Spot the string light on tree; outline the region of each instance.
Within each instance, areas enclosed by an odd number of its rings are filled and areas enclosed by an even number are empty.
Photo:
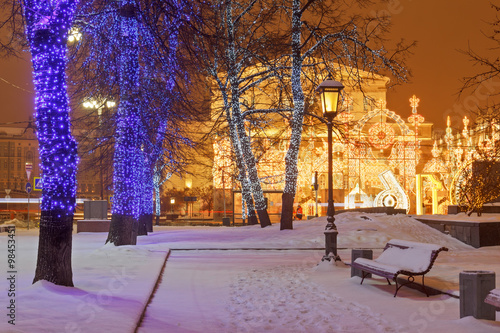
[[[25,0],[23,3],[27,37],[32,57],[33,71],[33,81],[36,93],[35,102],[37,133],[39,144],[40,168],[44,185],[42,192],[39,245],[37,264],[34,281],[45,280],[61,285],[72,286],[71,253],[71,237],[76,191],[76,170],[78,161],[76,143],[70,131],[69,104],[66,79],[67,49],[68,34],[74,18],[77,2],[72,0],[48,1]]]

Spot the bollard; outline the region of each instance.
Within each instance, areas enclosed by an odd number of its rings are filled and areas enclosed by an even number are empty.
[[[355,261],[355,259],[360,258],[373,259],[373,250],[365,249],[352,249],[351,256],[351,263]],[[351,277],[356,276],[363,278],[363,275],[362,270],[351,266]],[[366,275],[367,278],[371,278],[372,274],[370,273]]]
[[[484,302],[484,301],[490,290],[495,289],[495,272],[491,271],[464,271],[459,274],[460,297],[460,318],[468,316],[472,316],[477,319],[495,320],[495,307]]]

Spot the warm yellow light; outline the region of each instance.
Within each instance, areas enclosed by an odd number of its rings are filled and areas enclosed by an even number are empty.
[[[332,89],[325,89],[321,95],[323,109],[323,113],[335,113],[337,110],[339,91],[340,90]]]
[[[192,179],[186,179],[185,182],[185,186],[190,189],[192,186]]]
[[[175,202],[175,198],[173,197],[171,197],[170,202],[172,204],[176,203]]]
[[[76,41],[80,41],[82,36],[82,35],[77,27],[72,27],[68,35],[68,41],[71,43]]]
[[[328,79],[327,79],[318,86],[316,90],[320,95],[322,111],[325,116],[333,116],[337,113],[339,96],[340,92],[344,87],[340,82]]]

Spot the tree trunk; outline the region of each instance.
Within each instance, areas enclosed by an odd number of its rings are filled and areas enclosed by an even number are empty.
[[[149,215],[147,214],[143,214],[139,217],[138,230],[138,236],[143,236],[148,234],[147,230],[148,226],[147,227],[148,222],[147,222]]]
[[[120,58],[120,102],[117,113],[117,131],[115,143],[114,168],[114,175],[113,179],[114,191],[111,226],[107,241],[118,245],[135,245],[139,226],[138,220],[141,212],[141,193],[142,169],[144,158],[143,153],[140,148],[142,127],[138,105],[139,87],[139,64],[138,31],[137,10],[132,0],[122,0],[120,11],[121,36],[119,41],[121,50]]]
[[[148,214],[146,221],[146,226],[147,232],[153,232],[153,224],[154,214],[150,213],[152,214]]]
[[[73,286],[72,275],[71,257],[72,253],[72,243],[73,215],[61,217],[54,213],[42,211],[40,219],[40,228],[37,263],[35,275],[33,282],[34,283],[40,280],[45,280],[58,285],[67,286]]]
[[[247,215],[248,225],[253,225],[258,224],[258,221],[256,213],[253,199],[249,182],[244,172],[242,175],[240,171],[240,178],[244,178],[240,181],[242,185],[242,196],[244,200],[247,207],[248,214]],[[244,207],[241,208],[244,209]]]
[[[294,196],[293,196],[289,193],[283,193],[282,196],[282,209],[280,225],[280,230],[291,229],[293,229],[293,210]]]
[[[126,215],[113,214],[111,219],[110,228],[106,242],[107,243],[112,243],[116,246],[129,245],[135,245],[137,237],[138,231],[138,221],[134,218],[130,216]]]
[[[301,0],[293,0],[292,23],[291,48],[292,58],[292,71],[291,76],[292,94],[294,106],[291,124],[291,131],[290,144],[285,159],[285,185],[282,197],[282,215],[280,223],[280,230],[293,229],[293,204],[296,193],[298,170],[297,166],[299,149],[301,144],[304,113],[304,94],[301,81],[301,77],[303,62],[301,51],[301,33],[302,19]]]
[[[75,1],[68,1],[51,6],[35,1],[29,3],[23,2],[25,9],[26,33],[30,46],[33,68],[33,81],[36,93],[35,102],[37,131],[40,155],[40,166],[44,184],[42,194],[40,228],[37,263],[33,283],[43,279],[58,285],[73,286],[71,258],[72,244],[72,227],[75,204],[76,182],[77,148],[70,129],[69,106],[67,91],[66,68],[67,37],[68,29],[72,24],[76,5]]]
[[[233,125],[235,127],[234,131],[238,138],[239,143],[241,147],[241,151],[254,200],[257,212],[260,222],[262,228],[271,225],[268,213],[265,206],[265,202],[260,181],[258,177],[257,169],[254,155],[251,148],[250,141],[245,131],[244,119],[242,118],[240,104],[240,89],[238,65],[236,63],[236,49],[234,33],[235,28],[232,13],[232,5],[230,0],[226,8],[226,16],[228,44],[227,54],[228,58],[228,75],[231,91],[231,105]]]

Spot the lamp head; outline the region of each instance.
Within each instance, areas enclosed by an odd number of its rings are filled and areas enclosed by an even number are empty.
[[[316,89],[320,96],[321,100],[321,105],[323,113],[323,116],[330,117],[335,117],[338,111],[338,105],[339,95],[341,91],[344,87],[340,82],[329,79],[325,79]]]

